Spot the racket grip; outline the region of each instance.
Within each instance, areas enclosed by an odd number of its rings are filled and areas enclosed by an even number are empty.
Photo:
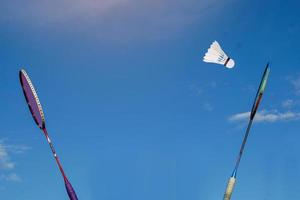
[[[224,196],[223,200],[230,200],[231,198],[232,193],[235,185],[236,179],[235,177],[230,177],[229,181],[228,182],[226,190]]]
[[[78,200],[77,196],[74,189],[73,188],[70,182],[66,179],[65,182],[65,186],[70,200]]]

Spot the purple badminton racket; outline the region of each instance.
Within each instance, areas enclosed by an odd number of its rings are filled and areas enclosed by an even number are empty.
[[[48,142],[54,157],[64,180],[66,189],[70,200],[78,200],[76,193],[68,179],[65,174],[61,164],[55,150],[53,145],[49,137],[45,124],[45,119],[41,104],[38,98],[37,94],[31,81],[25,70],[21,69],[19,73],[20,82],[23,90],[24,95],[28,105],[30,111],[32,115],[34,120],[38,126],[43,132]]]

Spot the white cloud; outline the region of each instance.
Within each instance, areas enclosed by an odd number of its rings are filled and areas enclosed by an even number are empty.
[[[21,182],[21,178],[14,172],[15,170],[15,164],[12,160],[11,158],[11,154],[18,154],[23,153],[29,149],[31,149],[29,147],[22,145],[6,145],[1,139],[0,141],[0,180],[8,181],[13,182]]]
[[[16,154],[20,154],[25,152],[29,150],[30,149],[31,149],[30,147],[23,145],[5,145],[5,147],[8,151],[13,153]]]
[[[282,107],[286,108],[290,109],[289,108],[293,107],[295,103],[294,100],[290,99],[288,99],[282,102]]]
[[[241,113],[238,113],[233,115],[229,117],[229,121],[243,121],[247,119],[249,119],[250,113],[251,112],[245,112]]]
[[[206,83],[200,84],[191,84],[190,83],[189,88],[192,94],[193,95],[197,96],[202,99],[200,100],[201,108],[206,111],[212,111],[214,108],[213,104],[208,100],[210,95],[208,94],[210,93],[206,91],[211,91],[212,89],[216,89],[217,87],[217,82],[215,81],[211,81]]]
[[[1,180],[3,180],[11,182],[20,182],[23,180],[15,173],[10,173],[6,175],[4,174],[3,173],[0,177]]]
[[[300,118],[300,112],[295,112],[289,111],[281,113],[276,110],[269,111],[265,110],[264,111],[258,112],[255,117],[254,121],[259,122],[275,122],[282,121],[299,120]],[[245,113],[241,113],[235,114],[229,117],[229,121],[236,122],[240,122],[249,120],[250,112],[243,112]]]
[[[9,155],[8,154],[7,150],[4,145],[0,143],[0,169],[13,169],[15,165],[14,164],[10,159]]]
[[[202,102],[202,109],[206,110],[207,111],[212,111],[214,109],[212,105],[208,102],[204,102],[203,104]]]
[[[77,0],[34,0],[22,1],[13,0],[9,1],[0,2],[0,11],[3,15],[0,19],[0,24],[8,24],[27,29],[36,28],[40,31],[45,29],[52,32],[62,31],[64,33],[78,33],[82,36],[92,34],[93,39],[99,39],[103,40],[108,39],[121,42],[129,39],[134,41],[138,40],[168,38],[173,37],[185,30],[192,24],[197,23],[198,27],[200,22],[204,27],[207,22],[207,17],[212,15],[217,16],[225,12],[224,5],[232,3],[235,0],[227,1],[207,0],[203,1],[191,0],[184,1],[174,0]]]
[[[190,86],[189,84],[189,88],[191,92],[197,96],[199,96],[203,94],[204,90],[204,89],[199,87],[199,86],[195,84],[191,84]]]
[[[15,173],[10,173],[12,174],[8,174],[5,179],[7,181],[17,182],[21,182],[22,181],[20,177]]]
[[[300,95],[300,76],[296,77],[298,78],[289,78],[287,79],[291,81],[290,82],[293,86],[296,94],[299,95]]]

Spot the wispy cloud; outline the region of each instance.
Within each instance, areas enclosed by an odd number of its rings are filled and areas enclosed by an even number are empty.
[[[15,161],[14,163],[11,157],[11,154],[18,154],[23,153],[29,149],[31,149],[29,147],[21,145],[6,145],[1,139],[0,142],[0,180],[15,182],[20,182],[21,180],[17,173],[13,172],[15,171]]]
[[[279,112],[276,110],[269,111],[265,110],[262,111],[257,113],[254,120],[257,122],[271,122],[269,123],[281,121],[300,120],[300,112],[294,112],[290,111],[284,112]],[[243,122],[249,120],[250,112],[244,112],[242,113],[238,113],[233,115],[229,117],[229,121],[234,122]]]
[[[209,101],[208,102],[209,97],[209,93],[206,91],[211,91],[212,89],[216,89],[217,87],[217,82],[213,81],[211,81],[206,83],[199,85],[201,84],[190,84],[189,86],[189,90],[190,90],[192,95],[195,96],[197,96],[201,98],[200,102],[201,106],[202,109],[206,111],[212,111],[214,108],[213,104]]]
[[[282,107],[290,109],[291,108],[295,105],[295,101],[291,99],[288,99],[282,102]]]
[[[58,31],[67,31],[75,29],[77,33],[92,34],[102,40],[107,39],[123,41],[130,39],[168,38],[175,36],[192,24],[201,22],[205,25],[207,16],[222,14],[224,5],[232,1],[220,2],[216,0],[204,1],[190,0],[186,1],[174,0],[78,0],[65,0],[37,1],[35,0],[23,1],[12,0],[8,1],[0,2],[0,11],[3,15],[0,19],[3,23],[26,25],[26,29],[34,27]]]
[[[10,159],[9,155],[8,154],[7,150],[4,145],[0,143],[0,169],[13,169],[15,165],[14,164]]]
[[[191,91],[193,95],[199,96],[203,94],[204,90],[204,89],[200,87],[196,84],[190,84],[189,87],[190,92]]]
[[[4,146],[8,151],[13,153],[16,154],[21,154],[31,149],[30,147],[23,145],[4,145]]]
[[[204,102],[203,104],[202,102],[202,109],[206,110],[207,111],[212,111],[214,109],[212,105],[208,102]]]
[[[295,94],[300,95],[300,75],[297,77],[288,77],[288,79],[292,85],[294,89]]]
[[[0,179],[3,180],[11,182],[20,182],[23,180],[15,173],[10,173],[8,174],[2,174],[0,175]]]

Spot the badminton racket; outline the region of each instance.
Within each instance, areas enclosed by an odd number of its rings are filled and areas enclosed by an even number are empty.
[[[28,75],[24,69],[20,70],[19,75],[20,81],[24,95],[30,111],[32,115],[34,120],[38,126],[43,132],[51,149],[52,152],[60,171],[63,177],[66,189],[70,200],[78,200],[76,193],[68,179],[65,173],[52,143],[48,134],[45,123],[45,119],[41,104],[38,97],[35,89]]]
[[[236,182],[236,178],[237,172],[240,162],[241,158],[243,154],[244,150],[250,131],[253,121],[259,105],[261,101],[266,85],[270,70],[269,65],[269,63],[268,63],[265,69],[260,83],[259,88],[256,95],[254,103],[251,110],[249,122],[247,127],[245,135],[239,152],[234,170],[228,182],[223,199],[226,200],[230,200]]]

